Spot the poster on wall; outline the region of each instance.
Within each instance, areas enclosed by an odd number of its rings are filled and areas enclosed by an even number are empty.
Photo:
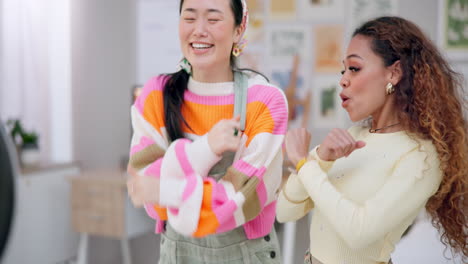
[[[343,20],[344,14],[344,0],[298,0],[298,15],[299,19],[306,21],[331,21]]]
[[[270,18],[275,19],[294,19],[296,15],[296,0],[270,0],[269,3],[269,14]]]
[[[468,0],[439,0],[439,18],[438,42],[442,49],[450,59],[458,61],[468,61]]]
[[[245,2],[247,2],[249,13],[250,15],[263,14],[265,10],[265,5],[266,1],[262,0],[248,0]]]
[[[349,38],[356,28],[366,21],[377,17],[391,15],[398,15],[398,0],[349,0],[345,2],[350,6],[346,9],[350,11],[349,12],[346,34],[347,38]]]
[[[318,25],[313,28],[314,44],[314,48],[315,52],[314,61],[315,72],[320,73],[337,73],[341,71],[343,67],[342,63],[343,57],[343,49],[344,33],[344,29],[342,25]]]
[[[341,89],[339,85],[339,75],[332,75],[330,76],[317,76],[313,81],[312,88],[313,92],[312,101],[313,116],[312,123],[316,128],[332,128],[342,126],[343,120],[343,113],[344,111],[341,106],[341,101],[339,95]]]
[[[295,55],[299,55],[303,58],[309,58],[310,50],[310,36],[304,26],[298,25],[280,25],[282,26],[270,27],[267,34],[268,34],[267,40],[268,42],[268,55],[270,59],[276,62],[286,60],[291,60]]]

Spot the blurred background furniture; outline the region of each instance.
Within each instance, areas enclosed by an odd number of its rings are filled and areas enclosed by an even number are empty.
[[[74,230],[81,233],[79,242],[77,263],[82,264],[87,263],[88,253],[89,235],[95,235],[120,240],[123,260],[123,264],[128,264],[132,263],[129,244],[130,239],[154,229],[154,221],[146,215],[143,209],[134,208],[129,199],[126,190],[126,172],[119,170],[109,170],[99,170],[87,171],[76,177],[71,177],[71,192],[72,224]]]
[[[69,195],[70,187],[67,181],[67,176],[79,174],[79,167],[73,164],[39,166],[33,170],[21,170],[14,179],[15,189],[15,212],[7,247],[1,263],[5,264],[28,263],[65,263],[74,258],[76,247],[78,243],[78,235],[72,230],[70,223],[70,206]]]

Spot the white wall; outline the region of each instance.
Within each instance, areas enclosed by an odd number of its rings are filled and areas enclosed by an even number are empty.
[[[50,88],[49,97],[50,125],[49,129],[50,135],[50,149],[49,158],[51,161],[59,163],[72,161],[72,144],[71,87],[71,68],[70,13],[71,15],[70,4],[71,0],[49,0],[51,7],[49,11],[50,26],[49,35],[49,90]]]
[[[135,12],[135,1],[121,0],[72,0],[72,6],[72,66],[73,140],[75,160],[80,161],[85,168],[108,167],[115,167],[120,165],[120,160],[128,155],[130,140],[130,122],[131,88],[135,83],[135,59],[136,55],[135,41],[136,37]]]

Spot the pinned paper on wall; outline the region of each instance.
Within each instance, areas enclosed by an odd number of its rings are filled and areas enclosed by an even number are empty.
[[[339,76],[331,75],[333,76],[321,77],[314,78],[313,85],[313,91],[314,95],[312,99],[313,101],[313,123],[315,127],[325,128],[329,128],[338,127],[342,125],[343,121],[342,119],[344,110],[342,108],[340,104],[340,100],[339,95],[341,89],[338,82]]]
[[[343,67],[342,62],[343,57],[343,53],[344,31],[343,26],[339,25],[320,25],[313,28],[314,36],[314,44],[315,52],[314,61],[315,71],[321,73],[337,73],[341,71]]]
[[[275,61],[284,60],[291,60],[293,56],[298,55],[302,57],[309,58],[310,49],[308,31],[306,31],[304,27],[299,25],[283,25],[269,28],[268,36],[269,50],[268,55],[271,59]]]
[[[439,18],[438,25],[439,23],[438,36],[438,43],[450,59],[454,61],[468,61],[468,0],[439,0]]]
[[[274,19],[293,19],[296,15],[296,1],[294,0],[271,0],[269,9],[270,17]]]

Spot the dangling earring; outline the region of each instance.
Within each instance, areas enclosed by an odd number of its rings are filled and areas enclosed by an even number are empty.
[[[237,43],[235,43],[233,47],[233,48],[232,52],[233,56],[238,57],[241,53],[241,51]]]
[[[394,93],[395,90],[393,84],[389,82],[386,86],[386,94],[389,95],[393,93]]]
[[[237,57],[242,54],[243,50],[245,47],[247,43],[247,41],[244,37],[242,40],[237,43],[234,43],[232,51],[233,56]]]

